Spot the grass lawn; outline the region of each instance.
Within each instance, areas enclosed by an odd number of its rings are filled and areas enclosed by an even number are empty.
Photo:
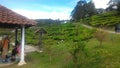
[[[95,58],[97,59],[93,61],[99,61],[97,65],[98,66],[100,63],[100,66],[99,67],[95,67],[96,68],[120,68],[120,56],[119,58],[120,54],[120,35],[119,35],[112,34],[108,35],[106,40],[104,41],[102,46],[100,48],[99,43],[99,42],[95,40],[97,39],[92,39],[87,43],[87,47],[86,47],[91,55],[92,56],[94,56],[90,59],[94,58],[92,59],[96,59]],[[92,66],[91,68],[93,68]]]
[[[73,63],[73,59],[70,53],[69,46],[73,45],[74,44],[68,41],[68,40],[73,38],[71,36],[75,37],[74,36],[74,32],[75,26],[68,23],[68,24],[63,25],[56,28],[56,26],[54,26],[50,28],[47,29],[48,33],[48,34],[43,36],[43,46],[44,51],[42,53],[34,52],[28,53],[25,59],[27,63],[26,65],[21,66],[17,66],[17,63],[13,64],[13,65],[1,67],[4,68],[74,68]],[[89,40],[86,44],[85,49],[85,51],[84,56],[81,51],[78,56],[79,56],[78,62],[79,68],[120,68],[120,35],[116,34],[108,34],[107,33],[106,38],[103,42],[102,46],[98,45],[100,44],[98,40],[97,42],[97,39],[93,38]],[[32,39],[29,38],[25,40],[29,40],[31,42]],[[30,31],[27,33],[29,34],[32,32]],[[76,25],[79,27],[79,24]],[[70,34],[68,37],[67,34]],[[30,38],[32,35],[31,33]],[[72,31],[73,33],[73,34],[71,33]],[[88,35],[87,32],[86,35]],[[35,41],[34,39],[33,43]],[[82,37],[81,35],[80,37]],[[69,38],[70,37],[72,38]]]
[[[81,66],[79,67],[84,68],[120,68],[120,41],[119,43],[120,39],[120,35],[111,34],[109,35],[108,35],[106,40],[104,41],[102,46],[99,46],[99,42],[94,38],[89,41],[86,46],[87,55],[88,56],[80,60],[80,64]],[[74,68],[72,62],[70,54],[65,50],[67,48],[60,48],[64,50],[61,50],[56,48],[56,51],[53,52],[55,53],[50,56],[51,55],[44,53],[39,53],[35,52],[29,53],[27,54],[26,59],[27,64],[19,67],[19,66],[16,65],[18,64],[14,64],[9,66],[5,66],[4,68]],[[62,45],[64,45],[63,43]]]
[[[4,68],[65,68],[63,66],[66,66],[66,64],[68,63],[68,60],[65,60],[65,58],[64,55],[58,55],[58,57],[52,58],[52,60],[50,61],[49,56],[46,55],[42,53],[38,53],[38,52],[32,52],[32,53],[27,54],[26,61],[28,63],[26,65],[23,65],[23,66],[17,66],[17,63],[11,65],[10,66],[4,66]],[[68,59],[66,58],[66,59]]]

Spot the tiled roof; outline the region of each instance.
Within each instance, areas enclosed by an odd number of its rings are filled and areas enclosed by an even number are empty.
[[[36,23],[36,22],[21,15],[16,13],[16,12],[13,11],[1,5],[0,6],[0,23],[3,24],[11,24],[24,25],[35,25]]]
[[[41,28],[38,29],[34,32],[37,33],[42,33],[46,34],[47,33],[45,29]]]

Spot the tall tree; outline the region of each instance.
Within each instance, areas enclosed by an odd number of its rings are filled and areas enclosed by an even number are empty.
[[[96,10],[94,3],[93,4],[92,0],[91,1],[87,3],[85,8],[86,10],[86,16],[90,16],[89,17],[95,14],[96,14],[97,11]]]
[[[82,0],[78,1],[78,2],[76,6],[71,13],[72,20],[78,21],[83,18],[94,15],[96,12],[94,4],[92,1],[88,2],[88,4],[85,0]]]
[[[78,1],[76,6],[71,13],[71,16],[73,20],[77,21],[84,17],[85,12],[84,11],[84,6],[86,3],[86,1],[81,0],[79,1]]]
[[[117,11],[120,12],[120,0],[117,4]]]
[[[107,9],[108,11],[112,11],[115,10],[120,11],[120,0],[110,0],[108,3],[109,7]]]
[[[110,4],[117,4],[120,0],[111,0],[107,3]]]

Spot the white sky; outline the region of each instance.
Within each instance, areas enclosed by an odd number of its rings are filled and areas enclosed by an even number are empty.
[[[50,9],[50,8],[53,10],[51,12],[47,11],[31,10],[23,9],[13,9],[14,11],[18,13],[31,19],[51,19],[49,18],[54,19],[58,19],[63,20],[70,19],[70,15],[71,11],[75,8],[74,7],[70,8],[72,7],[53,7],[51,8],[50,6],[47,6],[46,10],[47,8]],[[95,4],[96,8],[106,8],[107,6],[107,2],[108,4],[109,0],[93,0],[93,1]],[[76,2],[79,0],[74,1]]]
[[[108,4],[109,0],[93,0],[93,1],[95,4],[96,8],[106,8],[107,6],[107,2]]]
[[[38,11],[34,10],[36,11],[32,10],[34,11],[29,10],[17,9],[13,9],[14,11],[18,13],[31,19],[57,19],[64,20],[69,19],[70,13],[68,12],[72,10],[71,9],[67,9],[63,11],[58,11],[60,12],[56,11],[49,12],[45,11]]]

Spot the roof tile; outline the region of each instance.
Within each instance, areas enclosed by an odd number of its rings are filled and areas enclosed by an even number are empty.
[[[27,18],[19,14],[18,14],[15,12],[1,5],[0,6],[0,23],[4,23],[13,24],[26,25],[35,25],[37,23],[35,21]]]

